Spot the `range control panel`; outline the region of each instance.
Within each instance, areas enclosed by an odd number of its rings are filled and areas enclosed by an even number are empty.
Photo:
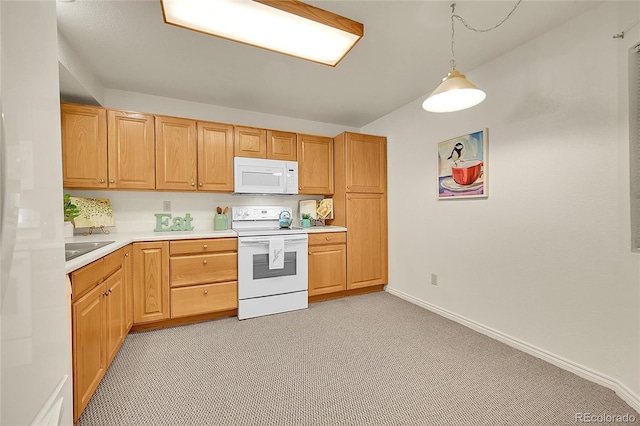
[[[232,207],[232,221],[238,221],[249,220],[253,221],[262,220],[278,220],[280,215],[283,211],[287,211],[293,218],[292,208],[284,206],[238,206],[236,207]]]

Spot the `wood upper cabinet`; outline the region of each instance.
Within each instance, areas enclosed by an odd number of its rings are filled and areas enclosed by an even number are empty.
[[[155,142],[154,115],[114,110],[107,110],[108,122],[108,161],[109,189],[155,189]]]
[[[198,190],[209,191],[232,192],[234,187],[233,175],[234,139],[234,129],[232,125],[219,123],[205,122],[197,122],[197,150]]]
[[[134,313],[134,325],[161,320],[169,318],[169,244],[166,240],[161,242],[133,243],[134,271],[133,295]]]
[[[388,283],[387,260],[388,256],[387,223],[387,206],[385,194],[366,194],[355,193],[346,195],[346,225],[348,229],[347,236],[347,288],[352,289]]]
[[[386,193],[386,137],[350,133],[345,133],[340,136],[345,138],[346,182],[346,192],[377,193]]]
[[[346,290],[346,277],[347,259],[346,236],[344,232],[337,233],[327,233],[309,234],[308,281],[308,288],[309,296],[313,296],[337,292]]]
[[[167,190],[195,191],[197,176],[197,155],[196,122],[192,120],[180,118],[163,116],[155,116],[156,134],[156,189]]]
[[[108,188],[107,159],[107,114],[105,108],[70,104],[61,104],[61,111],[62,149],[63,171],[63,187],[68,188],[93,189],[104,189]]]
[[[263,129],[239,126],[235,126],[234,145],[235,143],[234,155],[236,156],[258,158],[267,158],[266,139],[267,141],[267,131]]]
[[[301,134],[297,134],[297,147],[299,190],[299,194],[329,195],[334,193],[334,168],[333,139],[328,137]]]
[[[266,158],[278,160],[291,161],[297,161],[297,135],[294,133],[279,131],[267,130],[266,140],[267,142],[267,153]]]

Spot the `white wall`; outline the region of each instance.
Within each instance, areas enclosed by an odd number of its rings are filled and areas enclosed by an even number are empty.
[[[171,192],[89,191],[68,190],[67,192],[76,196],[110,198],[116,221],[116,232],[127,232],[143,230],[152,231],[155,227],[155,213],[162,213],[163,201],[172,201],[172,214],[179,216],[190,213],[196,230],[212,230],[213,216],[215,206],[269,205],[288,206],[298,212],[298,201],[306,199],[317,199],[322,198],[317,196],[236,196],[228,194]],[[358,131],[359,129],[349,127],[229,108],[181,100],[110,89],[105,89],[105,107],[235,124],[328,136],[332,137],[344,131]]]
[[[50,1],[1,1],[0,5],[1,15],[1,105],[4,123],[0,146],[1,170],[2,221],[1,364],[1,388],[0,425],[43,424],[41,409],[47,410],[62,397],[62,424],[72,425],[71,355],[69,306],[65,281],[65,266],[63,245],[62,190],[62,168],[58,74],[56,5]]]
[[[473,109],[449,114],[431,114],[420,109],[423,97],[364,127],[362,132],[388,135],[389,241],[390,291],[459,320],[616,389],[621,396],[640,410],[640,256],[631,253],[629,231],[628,108],[626,74],[626,50],[640,39],[637,24],[622,41],[611,37],[639,19],[638,2],[608,2],[472,72],[466,75],[487,93],[487,101]],[[437,142],[489,127],[489,199],[436,201]],[[438,274],[439,286],[430,285],[430,273]]]

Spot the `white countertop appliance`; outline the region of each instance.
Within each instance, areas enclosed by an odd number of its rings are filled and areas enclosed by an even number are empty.
[[[278,206],[240,206],[232,208],[232,229],[238,233],[238,319],[244,319],[308,308],[308,236],[303,228],[281,228],[278,221],[283,211],[293,216],[291,207]]]
[[[234,194],[298,194],[298,163],[295,161],[287,161],[267,159],[238,157],[234,157]]]

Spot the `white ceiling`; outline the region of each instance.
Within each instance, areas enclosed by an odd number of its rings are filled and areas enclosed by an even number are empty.
[[[159,0],[147,1],[103,1],[77,0],[73,2],[57,2],[59,31],[105,88],[129,91],[348,126],[360,127],[433,90],[449,69],[450,49],[450,1],[369,1],[343,0],[307,1],[314,5],[363,23],[365,28],[365,36],[335,69],[321,65],[164,24]],[[460,72],[468,72],[597,5],[599,1],[545,1],[525,0],[505,24],[489,33],[477,33],[467,30],[456,20],[456,55]],[[457,1],[456,12],[473,25],[480,28],[490,27],[506,16],[516,1]],[[69,75],[61,78],[62,99],[86,96]],[[473,81],[481,87],[482,81]]]

